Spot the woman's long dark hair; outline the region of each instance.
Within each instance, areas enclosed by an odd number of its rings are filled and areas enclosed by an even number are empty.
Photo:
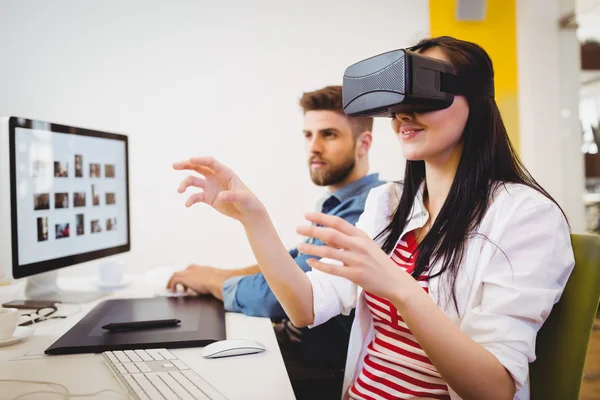
[[[418,279],[430,264],[442,261],[441,268],[429,278],[441,275],[446,279],[452,290],[451,295],[455,308],[459,312],[456,297],[455,284],[467,241],[481,222],[487,210],[495,188],[505,183],[519,183],[537,190],[556,204],[555,200],[538,184],[523,165],[511,144],[495,100],[483,95],[466,96],[469,108],[469,115],[462,135],[463,149],[455,177],[446,200],[430,230],[418,246],[418,252],[412,276]],[[440,37],[422,41],[413,48],[421,52],[434,47],[440,48],[454,67],[455,73],[484,80],[493,79],[494,74],[492,62],[486,51],[476,44],[449,37]],[[415,197],[425,177],[425,161],[407,161],[401,198],[389,224],[375,239],[384,239],[382,249],[387,253],[391,253],[408,221]]]

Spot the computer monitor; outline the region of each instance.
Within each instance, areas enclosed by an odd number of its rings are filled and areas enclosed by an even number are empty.
[[[56,284],[57,269],[130,251],[130,239],[128,160],[128,141],[125,135],[17,117],[0,118],[0,259],[5,278],[16,279],[29,277],[26,283],[24,296],[28,298],[72,302],[88,301],[101,295],[101,292],[67,292],[59,290]]]

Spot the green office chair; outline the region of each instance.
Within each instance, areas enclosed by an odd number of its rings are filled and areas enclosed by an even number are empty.
[[[530,390],[531,400],[578,400],[587,348],[600,299],[600,235],[583,235],[573,234],[571,236],[575,259],[575,266],[560,300],[554,307],[550,315],[538,333],[536,348],[537,359],[530,366]]]

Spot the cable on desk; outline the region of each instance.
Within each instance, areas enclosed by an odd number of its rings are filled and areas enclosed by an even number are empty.
[[[88,397],[93,397],[105,392],[112,392],[122,397],[127,399],[131,399],[131,395],[127,394],[111,389],[104,389],[93,393],[85,394],[72,394],[67,387],[61,384],[53,382],[43,381],[24,380],[10,379],[0,379],[0,383],[24,383],[46,385],[53,387],[54,386],[64,390],[65,391],[55,391],[43,390],[24,393],[18,396],[13,398],[12,400],[17,400],[22,399],[28,396],[36,394],[46,394],[61,395],[66,400],[73,398]]]

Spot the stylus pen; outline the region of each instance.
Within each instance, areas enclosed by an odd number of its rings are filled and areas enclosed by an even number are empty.
[[[104,329],[110,331],[129,330],[148,329],[162,327],[177,326],[181,321],[177,319],[164,319],[162,320],[154,320],[142,321],[126,322],[110,323],[101,327]]]

